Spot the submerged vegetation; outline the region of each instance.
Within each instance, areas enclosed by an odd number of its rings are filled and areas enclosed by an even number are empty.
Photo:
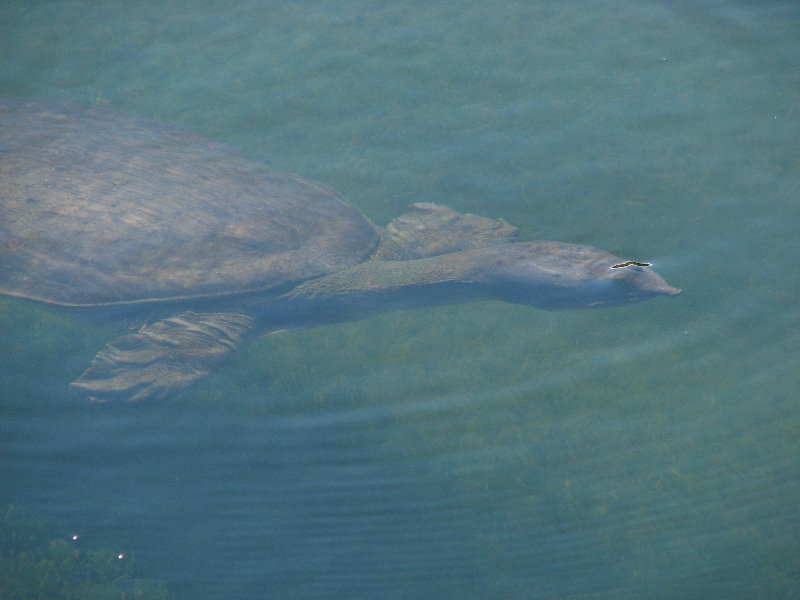
[[[108,549],[90,549],[81,547],[78,539],[50,538],[21,509],[12,506],[7,508],[0,522],[0,598],[19,600],[35,599],[40,600],[54,599],[65,600],[160,600],[168,598],[165,587],[157,581],[136,577],[133,558]]]

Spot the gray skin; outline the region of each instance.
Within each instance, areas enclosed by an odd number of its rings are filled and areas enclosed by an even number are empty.
[[[73,385],[97,402],[160,399],[212,373],[250,335],[351,320],[388,311],[492,299],[556,310],[603,307],[680,293],[652,270],[593,248],[553,241],[516,242],[518,230],[503,221],[460,213],[433,203],[416,204],[384,229],[377,228],[332,189],[248,160],[234,150],[178,128],[101,109],[52,102],[0,100],[0,294],[92,313],[138,315],[145,326],[106,345]]]

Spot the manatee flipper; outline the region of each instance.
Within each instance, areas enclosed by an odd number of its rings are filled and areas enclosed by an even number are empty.
[[[71,386],[86,391],[92,399],[97,402],[155,400],[165,397],[171,392],[189,385],[206,376],[221,365],[235,350],[246,334],[254,329],[255,321],[248,315],[237,313],[199,313],[187,312],[143,327],[138,333],[128,334],[108,344],[96,356],[91,365]]]

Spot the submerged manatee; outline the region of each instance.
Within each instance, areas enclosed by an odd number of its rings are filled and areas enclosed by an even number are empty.
[[[417,204],[380,230],[332,189],[248,160],[231,148],[171,126],[105,110],[59,103],[0,99],[0,294],[103,314],[132,310],[151,323],[106,345],[73,385],[97,401],[159,399],[211,373],[251,334],[356,319],[391,310],[494,299],[554,310],[602,307],[680,293],[644,265],[593,248],[553,241],[515,242],[518,230],[503,221],[465,214],[431,203]]]

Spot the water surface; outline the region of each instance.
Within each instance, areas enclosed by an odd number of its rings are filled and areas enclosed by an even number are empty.
[[[800,596],[800,487],[798,393],[798,293],[800,158],[798,10],[794,2],[475,2],[468,7],[439,1],[382,4],[356,0],[345,2],[6,2],[0,9],[0,94],[97,104],[182,125],[238,147],[261,161],[334,186],[380,226],[419,200],[504,219],[520,228],[524,239],[554,239],[600,247],[615,254],[650,263],[684,294],[615,309],[558,313],[490,302],[383,315],[369,320],[266,337],[248,345],[223,372],[166,404],[118,408],[93,406],[67,388],[106,342],[137,321],[105,322],[5,299],[0,302],[0,504],[26,510],[44,541],[63,539],[85,552],[103,548],[135,560],[135,576],[159,582],[173,598],[788,598]],[[20,538],[4,538],[3,552],[20,551]]]

